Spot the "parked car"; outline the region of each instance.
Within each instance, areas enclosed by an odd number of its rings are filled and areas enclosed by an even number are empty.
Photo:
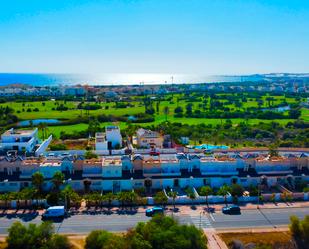
[[[230,205],[232,206],[223,207],[222,209],[222,213],[227,214],[240,214],[241,211],[239,206],[235,205]]]
[[[49,207],[42,215],[42,219],[47,219],[60,218],[64,218],[66,213],[65,211],[65,207],[63,206],[51,206],[53,207]]]
[[[145,213],[147,215],[145,216],[151,217],[157,214],[164,214],[164,209],[160,207],[155,207],[151,208],[148,208]]]

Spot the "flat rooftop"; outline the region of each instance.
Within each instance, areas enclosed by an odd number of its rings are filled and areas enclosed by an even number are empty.
[[[122,161],[121,157],[105,157],[107,158],[103,158],[102,166],[122,166]]]
[[[6,136],[13,135],[21,135],[23,136],[30,135],[36,130],[19,130],[11,129],[6,131],[2,134]]]

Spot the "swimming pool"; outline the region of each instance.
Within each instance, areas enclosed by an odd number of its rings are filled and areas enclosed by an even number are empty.
[[[205,144],[201,144],[203,145],[194,146],[195,149],[204,149],[208,150],[223,149],[229,149],[229,147],[224,145],[219,145]]]

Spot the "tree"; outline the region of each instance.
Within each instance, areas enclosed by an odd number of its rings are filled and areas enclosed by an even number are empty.
[[[8,208],[9,201],[11,201],[11,197],[10,194],[6,193],[2,194],[0,194],[0,200],[4,201],[5,208]]]
[[[154,197],[154,200],[156,204],[160,204],[164,205],[167,204],[168,200],[168,198],[163,191],[160,191],[156,193]]]
[[[278,149],[276,145],[275,144],[271,144],[270,146],[269,144],[268,150],[269,148],[269,153],[270,157],[274,157],[278,156],[278,150],[276,149]]]
[[[192,202],[193,205],[193,201],[197,198],[196,197],[193,191],[190,191],[188,195],[188,196]]]
[[[44,181],[44,177],[42,173],[38,171],[36,172],[32,175],[32,184],[35,188],[37,192],[38,196],[39,195],[42,193],[42,189]]]
[[[100,130],[100,124],[97,118],[93,118],[95,119],[91,119],[89,122],[88,128],[88,132],[92,135],[94,135],[96,132]]]
[[[48,246],[51,249],[71,249],[72,247],[72,246],[69,241],[68,237],[62,235],[56,234],[54,234]]]
[[[289,118],[294,119],[298,119],[301,115],[301,110],[299,109],[293,109],[289,110]]]
[[[169,113],[169,107],[167,106],[165,106],[163,110],[163,111],[165,115],[165,121],[167,121],[167,117]]]
[[[99,158],[98,157],[98,155],[88,150],[89,151],[86,151],[85,155],[85,159]]]
[[[227,195],[230,193],[231,189],[229,186],[225,185],[223,185],[223,187],[222,185],[218,191],[218,195],[224,196],[224,201],[227,206]]]
[[[39,249],[47,249],[45,248],[54,249],[67,249],[72,248],[66,236],[59,235],[54,233],[54,227],[51,222],[44,222],[39,225],[33,224],[29,224],[29,226],[25,226],[19,222],[15,222],[9,229],[9,234],[6,239],[7,245],[7,249],[30,249],[34,248]]]
[[[123,241],[123,239],[121,236],[102,230],[96,230],[94,231],[93,231],[87,236],[86,241],[85,249],[107,249],[111,248],[120,249],[120,247],[115,247],[115,241]],[[110,246],[113,245],[113,247]]]
[[[117,195],[117,200],[120,201],[122,206],[124,206],[125,202],[127,201],[127,197],[126,192],[119,192]]]
[[[27,208],[28,204],[28,200],[33,200],[35,198],[37,191],[33,188],[26,188],[22,189],[20,193],[21,193],[21,199],[25,201],[25,205]]]
[[[192,109],[193,105],[194,104],[190,103],[186,105],[186,112],[187,116],[190,116],[192,113]]]
[[[104,197],[102,198],[103,200],[108,202],[108,206],[111,207],[112,201],[117,197],[111,192],[108,193],[102,196]]]
[[[173,202],[174,210],[175,208],[175,201],[177,197],[178,193],[175,191],[171,191],[167,194],[172,198]]]
[[[126,196],[127,196],[126,198],[128,203],[131,205],[136,203],[137,202],[138,194],[136,192],[132,191],[128,192],[126,192]]]
[[[183,113],[183,108],[181,107],[177,107],[174,109],[174,113]]]
[[[187,249],[207,249],[207,240],[206,236],[202,230],[200,230],[193,225],[181,225],[175,220],[171,217],[167,216],[154,216],[149,222],[145,223],[139,223],[126,237],[128,245],[133,249],[145,248],[160,249],[180,248]],[[133,247],[133,242],[137,242],[138,240],[138,245],[145,245],[145,247]]]
[[[212,194],[213,192],[212,188],[209,186],[204,186],[200,189],[202,190],[200,191],[202,196],[205,196],[207,205],[207,207],[209,207],[208,198],[208,196]]]
[[[71,203],[75,206],[79,206],[80,200],[81,202],[81,197],[75,192],[71,186],[72,185],[68,185],[61,191],[61,195],[63,199],[64,199],[66,203],[65,204],[66,208],[70,208],[71,207]]]
[[[54,189],[58,192],[60,190],[60,186],[63,184],[65,179],[64,175],[61,171],[57,171],[53,176],[51,182],[52,180],[53,186],[54,184]]]
[[[41,123],[39,123],[38,128],[38,130],[42,132],[42,139],[45,140],[43,139],[47,138],[47,134],[48,130],[47,123],[43,122]]]
[[[291,216],[290,219],[290,223],[291,221],[289,228],[293,238],[299,249],[306,249],[309,244],[309,215],[305,216],[304,220],[299,220],[299,218],[295,216]]]
[[[237,184],[232,184],[231,189],[231,195],[234,196],[241,197],[243,195],[244,189],[241,185]]]

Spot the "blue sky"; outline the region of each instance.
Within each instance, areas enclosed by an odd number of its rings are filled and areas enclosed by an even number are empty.
[[[277,72],[309,72],[309,1],[300,0],[172,0],[45,0],[5,0],[0,3],[0,72],[36,72],[59,73],[195,73],[212,75],[217,74],[243,74]]]

